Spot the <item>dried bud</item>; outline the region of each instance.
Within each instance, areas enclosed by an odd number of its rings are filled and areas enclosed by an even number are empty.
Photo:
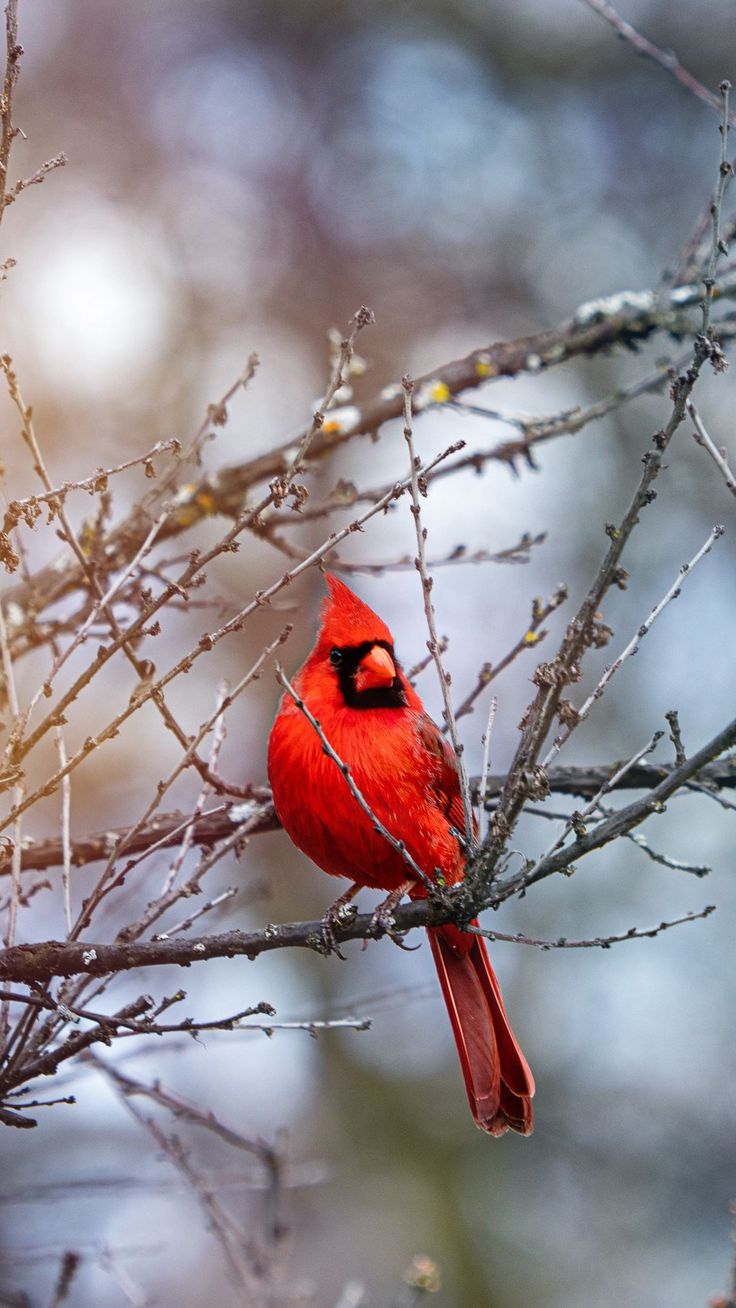
[[[577,725],[579,718],[579,713],[577,709],[570,700],[562,699],[558,707],[557,714],[561,724],[571,728]]]

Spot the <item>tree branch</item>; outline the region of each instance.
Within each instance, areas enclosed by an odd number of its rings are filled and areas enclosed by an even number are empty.
[[[79,867],[107,858],[117,842],[124,842],[128,856],[144,853],[155,845],[162,850],[178,844],[188,820],[186,815],[176,812],[160,815],[149,825],[139,830],[128,843],[126,836],[134,827],[120,827],[82,837],[72,842],[72,865]],[[231,836],[236,829],[248,822],[248,836],[279,830],[280,824],[270,799],[257,802],[225,803],[198,818],[193,825],[192,845],[210,847]],[[557,767],[549,771],[548,780],[551,793],[592,799],[620,766],[619,761],[608,764]],[[42,840],[27,837],[23,840],[21,870],[25,872],[41,871],[63,864],[63,841],[59,837]],[[670,776],[675,765],[639,763],[611,788],[616,791],[649,789]],[[736,790],[736,757],[706,764],[697,773],[697,781],[715,795],[721,789]],[[501,794],[506,778],[505,774],[491,774],[487,781],[487,801],[493,801]],[[10,874],[10,847],[6,846],[4,853],[0,848],[0,877]],[[478,794],[479,778],[472,778],[471,785],[474,797]]]
[[[144,967],[168,965],[186,966],[213,958],[244,956],[250,958],[284,947],[303,947],[324,953],[322,921],[267,926],[263,931],[249,932],[233,931],[210,937],[109,944],[49,941],[15,946],[0,952],[0,980],[43,983],[55,976],[89,975],[100,976]],[[457,920],[462,925],[484,907],[496,907],[540,880],[571,867],[579,859],[632,830],[653,813],[661,812],[666,800],[695,777],[719,755],[736,744],[736,718],[695,754],[669,770],[665,778],[641,797],[579,837],[571,845],[539,861],[532,876],[520,875],[495,883],[492,893],[470,895],[467,883],[448,892],[445,905],[425,900],[414,902],[395,910],[395,929],[399,932],[421,925]],[[372,914],[360,914],[351,923],[336,925],[335,938],[340,941],[371,938],[381,933]],[[627,775],[630,784],[633,767]]]
[[[578,357],[591,357],[617,346],[632,348],[653,334],[665,332],[678,338],[692,334],[696,325],[686,311],[700,305],[703,292],[695,283],[660,293],[654,290],[620,293],[583,304],[568,319],[541,333],[507,342],[494,342],[458,359],[443,364],[416,380],[416,390],[425,408],[499,378],[539,372]],[[256,485],[288,474],[301,439],[298,435],[254,459],[224,468],[181,488],[159,533],[159,541],[178,536],[202,520],[218,514],[237,518],[247,492]],[[337,447],[362,434],[373,434],[385,423],[403,414],[403,389],[399,384],[387,387],[362,406],[343,411],[328,410],[325,422],[312,438],[308,453],[309,464],[327,457]],[[43,567],[29,582],[21,582],[7,591],[7,600],[23,612],[30,608],[36,617],[51,603],[84,584],[84,575],[75,560]],[[151,525],[151,516],[135,510],[104,539],[105,560],[111,571],[124,566],[140,547]],[[714,299],[736,298],[736,270],[725,275],[713,288]],[[509,450],[503,444],[485,455],[483,460],[511,461]],[[27,633],[29,641],[43,639],[43,630]]]

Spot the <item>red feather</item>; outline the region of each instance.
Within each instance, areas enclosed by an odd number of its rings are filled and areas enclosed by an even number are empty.
[[[335,577],[327,575],[328,591],[316,645],[295,680],[295,688],[319,723],[379,821],[399,839],[430,878],[438,869],[447,884],[457,884],[463,877],[463,856],[454,830],[463,830],[464,820],[455,756],[395,660],[391,632],[376,614]],[[392,891],[407,881],[408,865],[378,832],[353,797],[333,761],[324,752],[316,732],[289,696],[284,696],[269,740],[269,772],[277,814],[294,843],[325,871],[362,885]],[[496,1136],[510,1128],[526,1135],[533,1130],[534,1080],[508,1022],[497,981],[481,938],[448,925],[427,932],[454,1034],[473,1117],[479,1127]],[[397,673],[391,690],[354,694],[349,669],[375,645],[390,649]],[[414,899],[427,893],[419,883],[409,892]]]

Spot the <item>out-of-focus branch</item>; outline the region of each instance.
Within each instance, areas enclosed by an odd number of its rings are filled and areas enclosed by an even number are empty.
[[[130,1112],[149,1133],[193,1189],[206,1213],[209,1226],[221,1244],[228,1265],[237,1282],[248,1294],[248,1302],[255,1308],[267,1308],[274,1303],[273,1288],[279,1252],[287,1228],[282,1210],[286,1160],[277,1148],[260,1138],[247,1138],[222,1122],[210,1109],[204,1109],[164,1088],[158,1081],[148,1084],[124,1074],[107,1062],[89,1055],[99,1072],[110,1080]],[[176,1135],[168,1136],[155,1121],[132,1102],[139,1099],[152,1102],[169,1111],[176,1120],[206,1130],[231,1147],[255,1157],[262,1166],[265,1198],[261,1213],[263,1232],[260,1240],[254,1240],[252,1231],[236,1222],[212,1188],[194,1169],[189,1152]]]
[[[125,840],[126,852],[131,856],[144,853],[154,846],[163,849],[179,843],[187,818],[179,813],[160,815],[128,841],[125,834],[133,828],[112,828],[103,833],[91,834],[72,841],[72,865],[79,867],[107,858],[114,845]],[[237,828],[247,822],[249,836],[279,830],[280,824],[270,799],[257,802],[221,804],[212,813],[205,813],[193,823],[192,844],[210,847],[232,835]],[[618,767],[617,763],[597,765],[557,767],[549,770],[548,783],[552,793],[592,799]],[[41,841],[26,836],[22,849],[22,870],[26,872],[45,870],[63,864],[63,843],[60,837]],[[612,789],[617,791],[649,789],[669,776],[674,766],[641,763],[632,768]],[[720,789],[736,789],[736,757],[706,764],[697,774],[698,781],[715,796]],[[506,779],[504,773],[487,777],[487,801],[495,800],[500,794]],[[10,846],[0,862],[0,877],[10,873]],[[472,791],[477,795],[479,778],[471,780]]]
[[[8,174],[9,160],[12,143],[19,130],[13,126],[13,95],[20,71],[20,59],[24,51],[18,41],[17,12],[17,0],[8,0],[5,10],[6,44],[6,64],[2,96],[0,100],[0,223],[4,213],[8,188]]]
[[[20,179],[15,184],[6,194],[3,201],[5,208],[13,203],[23,191],[34,185],[42,184],[48,174],[58,168],[68,163],[68,158],[64,152],[60,153],[45,161],[33,174],[28,177]]]
[[[305,560],[297,565],[266,589],[258,592],[250,602],[216,632],[204,634],[194,649],[190,651],[158,681],[142,687],[121,712],[93,737],[88,737],[81,748],[37,790],[13,808],[0,823],[2,827],[6,826],[42,796],[53,792],[59,782],[89,756],[100,744],[116,735],[121,725],[149,699],[181,673],[189,670],[196,659],[213,648],[223,637],[241,628],[246,619],[291,581],[330,552],[331,548],[403,494],[410,482],[408,478],[394,486],[390,492],[357,519],[339,532],[335,532]],[[18,758],[27,754],[47,730],[58,724],[60,715],[66,706],[74,700],[81,689],[122,644],[142,629],[145,621],[164,604],[169,592],[165,592],[145,608],[145,618],[141,615],[123,634],[104,647],[99,647],[95,661],[66,693],[59,704],[18,751]],[[209,558],[223,551],[226,546],[221,542],[204,556],[195,555],[186,572],[189,578],[198,573]],[[462,443],[456,443],[435,457],[426,467],[427,472],[459,448]],[[241,524],[237,522],[225,538],[226,542],[238,535]],[[177,588],[173,583],[171,593]]]
[[[588,425],[598,421],[635,399],[662,389],[680,367],[686,364],[691,354],[687,352],[660,363],[653,370],[637,380],[586,406],[577,405],[555,414],[541,416],[490,408],[461,400],[452,400],[451,405],[457,412],[503,423],[515,428],[520,434],[518,439],[506,441],[495,447],[495,458],[504,457],[513,469],[516,457],[530,465],[534,464],[532,447],[564,435],[577,435]]]
[[[509,342],[495,342],[437,367],[417,380],[415,407],[426,407],[499,378],[538,373],[576,357],[591,357],[615,346],[632,348],[655,333],[668,333],[677,337],[692,334],[696,324],[686,311],[700,304],[702,293],[697,283],[661,293],[655,291],[623,292],[581,305],[569,319],[546,331]],[[262,456],[220,470],[180,489],[158,534],[159,541],[179,535],[206,518],[217,514],[234,517],[241,513],[246,493],[258,484],[287,476],[303,438],[298,434]],[[331,410],[310,443],[307,463],[318,461],[358,435],[375,433],[384,423],[403,415],[403,390],[399,384],[385,388],[364,406]],[[84,584],[84,576],[75,559],[41,568],[29,582],[22,581],[7,591],[7,602],[15,605],[17,614],[42,612],[47,605]],[[140,547],[150,527],[150,517],[135,511],[108,534],[104,541],[105,562],[111,571],[124,566]],[[736,270],[725,275],[714,287],[714,300],[736,297]],[[519,455],[503,444],[484,454],[480,462],[499,461],[507,463]]]
[[[20,72],[20,60],[24,52],[18,40],[17,0],[8,0],[5,7],[6,61],[3,89],[0,98],[0,223],[6,209],[29,187],[42,183],[49,173],[68,162],[66,155],[62,152],[47,160],[30,176],[18,180],[13,186],[9,186],[9,163],[12,144],[20,129],[13,124],[13,96]],[[15,260],[9,259],[3,262],[3,271],[14,265]]]
[[[673,76],[691,94],[717,112],[721,110],[721,99],[701,83],[680,61],[672,50],[664,50],[640,33],[632,24],[625,20],[607,0],[582,0],[589,8],[600,15],[614,30],[623,39],[640,55],[651,60]]]
[[[718,468],[731,494],[736,495],[736,477],[727,460],[725,448],[718,449],[708,433],[698,411],[693,403],[688,403],[688,412],[694,423],[696,429],[693,436],[697,444],[704,448]]]

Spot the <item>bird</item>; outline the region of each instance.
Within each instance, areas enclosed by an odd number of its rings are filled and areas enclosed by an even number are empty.
[[[293,681],[294,692],[318,723],[325,738],[344,764],[371,812],[430,879],[451,887],[462,881],[466,857],[462,835],[465,823],[456,755],[427,712],[396,657],[392,634],[381,618],[338,577],[325,572],[327,589],[316,643]],[[386,839],[356,799],[335,761],[326,753],[320,736],[291,693],[283,695],[268,741],[268,773],[277,817],[294,844],[325,872],[353,883],[325,915],[326,930],[341,920],[340,911],[363,886],[390,892],[376,918],[384,924],[404,893],[414,900],[429,893],[397,848]],[[533,1129],[534,1078],[510,1025],[483,937],[448,923],[426,929],[455,1041],[471,1112],[477,1126],[494,1137],[510,1130],[529,1136]]]

